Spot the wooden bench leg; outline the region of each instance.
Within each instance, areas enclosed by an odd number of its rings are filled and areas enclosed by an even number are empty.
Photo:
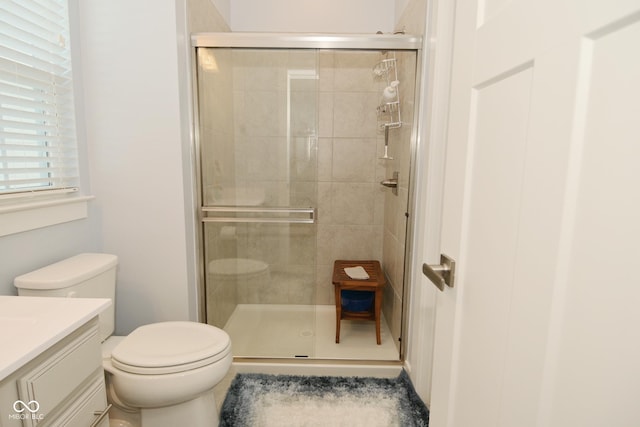
[[[340,342],[340,335],[341,313],[341,291],[340,286],[335,286],[335,290],[336,312],[336,337],[335,342],[338,343]]]
[[[382,293],[381,289],[376,289],[375,296],[375,317],[376,337],[377,345],[381,345],[381,335],[380,330],[381,322],[380,315],[381,311]]]

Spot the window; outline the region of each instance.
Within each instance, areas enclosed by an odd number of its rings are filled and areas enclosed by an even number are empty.
[[[67,0],[1,0],[0,5],[0,236],[27,231],[88,217],[88,202],[93,196],[79,196],[77,192],[79,181],[71,59],[69,40],[69,18]]]
[[[76,191],[78,184],[78,169],[72,75],[69,40],[69,20],[66,0],[3,0],[0,9],[0,82],[0,199],[25,194]]]

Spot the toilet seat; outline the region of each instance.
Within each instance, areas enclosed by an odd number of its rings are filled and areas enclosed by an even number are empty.
[[[135,374],[152,375],[176,373],[194,369],[214,363],[228,355],[231,346],[228,334],[220,329],[201,323],[182,321],[162,322],[142,326],[135,330],[121,341],[113,350],[111,354],[111,360],[113,367],[123,371]]]

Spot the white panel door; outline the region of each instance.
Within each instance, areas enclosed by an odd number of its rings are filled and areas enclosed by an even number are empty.
[[[640,2],[635,0],[462,0],[457,2],[442,230],[442,251],[459,261],[457,283],[438,297],[430,426],[501,426],[505,427],[640,426],[640,412],[635,409],[640,390],[640,280],[634,267],[640,258]]]

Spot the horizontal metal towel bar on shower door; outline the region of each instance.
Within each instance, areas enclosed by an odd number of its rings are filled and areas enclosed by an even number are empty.
[[[202,207],[201,209],[203,222],[223,222],[246,223],[290,223],[311,224],[315,223],[315,208],[310,207],[306,208],[276,207],[239,207],[222,206],[218,207]],[[246,213],[251,214],[268,214],[274,216],[257,216],[253,217],[229,216],[207,216],[208,213],[215,213],[238,214]],[[298,217],[280,216],[290,214],[305,214],[310,216],[306,217]]]

